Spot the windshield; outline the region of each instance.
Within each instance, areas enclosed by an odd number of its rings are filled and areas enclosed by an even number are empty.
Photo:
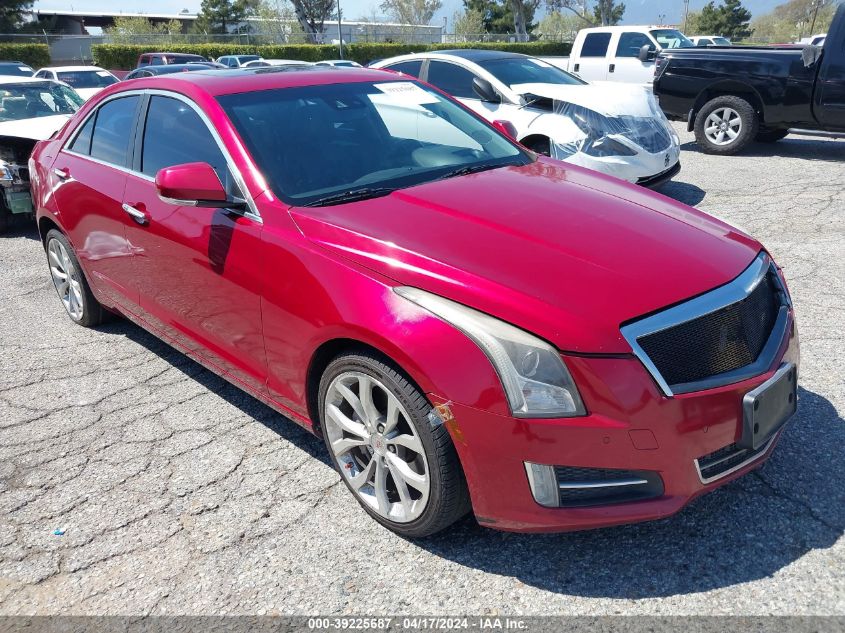
[[[34,72],[32,68],[23,64],[7,63],[5,64],[0,64],[0,75],[11,76],[18,76],[31,77]]]
[[[679,31],[675,29],[656,29],[650,31],[651,35],[657,40],[661,47],[666,49],[677,48],[691,48],[695,46],[690,40]]]
[[[102,70],[99,71],[89,70],[83,71],[59,71],[57,74],[59,80],[75,88],[102,88],[116,83],[118,80],[106,71]]]
[[[552,65],[537,59],[526,57],[507,58],[479,61],[478,65],[485,69],[500,81],[510,87],[521,84],[538,83],[565,85],[584,85],[586,82]]]
[[[482,169],[529,163],[532,159],[521,149],[464,109],[422,85],[412,81],[384,81],[325,85],[269,90],[220,96],[218,100],[234,124],[271,187],[282,200],[299,206],[314,204],[345,192],[360,194],[362,190],[383,192],[412,186],[450,176],[458,168]]]
[[[8,84],[0,86],[0,121],[10,121],[64,114],[73,114],[83,105],[84,101],[75,91],[65,86],[51,82],[39,82],[22,84]]]
[[[714,44],[715,44],[719,46],[731,46],[731,43],[728,39],[720,37],[714,37],[713,40]]]

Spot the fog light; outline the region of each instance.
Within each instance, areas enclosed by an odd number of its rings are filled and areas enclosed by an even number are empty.
[[[529,462],[525,462],[525,467],[531,491],[534,498],[537,503],[543,506],[550,507],[558,507],[560,498],[559,489],[554,467]]]

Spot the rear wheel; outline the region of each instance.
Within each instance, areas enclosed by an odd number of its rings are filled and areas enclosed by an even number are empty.
[[[696,140],[704,153],[720,155],[732,155],[744,149],[757,135],[759,127],[759,119],[753,106],[742,98],[734,96],[721,96],[713,99],[705,104],[697,115],[694,128]]]
[[[45,243],[49,268],[58,295],[69,317],[76,323],[85,327],[95,326],[105,321],[109,314],[100,304],[94,296],[83,273],[72,247],[66,237],[59,230],[53,229],[48,232]]]
[[[409,537],[425,537],[442,530],[467,513],[470,507],[466,483],[448,431],[440,424],[432,425],[428,417],[432,407],[423,394],[401,373],[375,356],[362,352],[341,355],[329,364],[321,380],[319,395],[320,414],[324,438],[333,462],[345,484],[368,514],[383,525],[401,535]]]
[[[761,129],[758,133],[755,140],[762,143],[773,143],[782,139],[788,135],[789,131],[786,129],[777,129],[771,130]]]

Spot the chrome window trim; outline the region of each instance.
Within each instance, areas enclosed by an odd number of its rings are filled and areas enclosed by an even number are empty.
[[[699,381],[670,386],[638,342],[638,338],[659,332],[706,315],[724,308],[747,297],[774,267],[774,263],[766,252],[761,251],[748,267],[731,282],[677,305],[619,328],[621,333],[632,349],[635,356],[641,361],[665,395],[669,397],[679,394],[726,385],[763,373],[768,367],[787,332],[790,302],[786,289],[781,286],[780,290],[784,300],[772,331],[757,360],[745,367],[713,376]],[[780,276],[775,269],[777,283],[781,285]]]
[[[94,116],[103,105],[115,99],[130,96],[159,96],[176,99],[191,107],[203,122],[223,155],[228,168],[234,179],[249,209],[241,214],[252,220],[263,224],[263,220],[247,187],[242,175],[216,129],[208,117],[194,101],[182,94],[167,90],[146,88],[122,91],[106,97],[91,110],[68,138],[63,145],[61,151],[77,157],[89,160],[97,164],[110,167],[150,182],[155,182],[155,178],[136,170],[97,159],[89,155],[79,153],[68,149],[87,122],[90,117]]]
[[[702,484],[709,484],[724,478],[747,466],[756,461],[763,458],[768,452],[777,438],[779,437],[783,429],[780,429],[772,435],[765,445],[755,452],[747,459],[733,467],[712,477],[706,478],[702,477],[701,469],[699,463],[699,458],[693,460],[696,471],[699,479]]]

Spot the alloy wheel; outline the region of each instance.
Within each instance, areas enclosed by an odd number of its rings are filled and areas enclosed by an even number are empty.
[[[83,292],[81,280],[79,273],[64,245],[57,239],[51,239],[48,246],[48,256],[51,275],[58,294],[68,314],[76,321],[80,321],[84,313]]]
[[[739,136],[742,129],[742,120],[740,114],[732,108],[728,107],[722,107],[716,109],[707,117],[704,128],[705,133],[709,141],[717,145],[723,146],[731,143]]]
[[[423,445],[407,411],[397,397],[382,382],[367,374],[355,370],[340,374],[332,381],[326,393],[324,417],[328,443],[343,476],[356,496],[380,516],[393,522],[406,523],[419,517],[424,511],[429,498],[430,484],[429,469]]]

